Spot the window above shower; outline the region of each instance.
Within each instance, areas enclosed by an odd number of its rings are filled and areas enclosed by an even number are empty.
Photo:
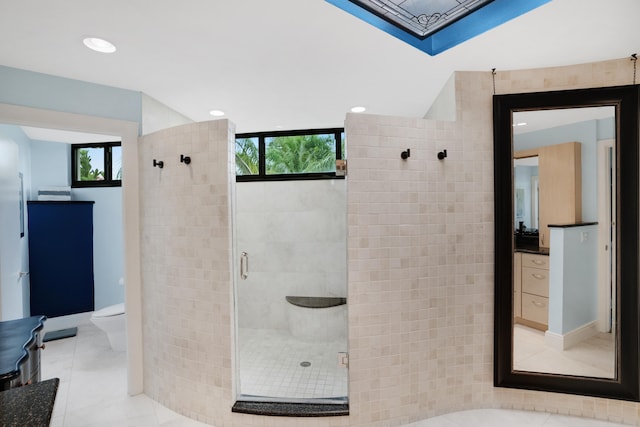
[[[341,179],[345,177],[336,175],[336,161],[345,159],[346,148],[343,128],[323,129],[250,133],[236,135],[236,173],[237,181],[297,180],[306,179]]]

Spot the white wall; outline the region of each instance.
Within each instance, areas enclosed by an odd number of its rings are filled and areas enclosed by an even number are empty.
[[[181,114],[171,109],[165,105],[145,94],[142,94],[142,134],[149,134],[159,130],[193,122],[192,120]]]
[[[299,180],[301,181],[242,182],[236,183],[236,215],[237,239],[236,248],[249,254],[250,272],[248,278],[237,283],[238,301],[238,321],[240,327],[287,330],[287,308],[286,296],[333,296],[346,297],[346,180]]]
[[[30,142],[26,136],[19,128],[0,124],[0,139],[3,149],[0,169],[2,194],[0,198],[0,265],[0,318],[4,320],[29,316],[29,280],[28,276],[20,278],[18,272],[28,272],[28,230],[26,226],[26,216],[23,215],[24,226],[24,236],[20,238],[20,213],[18,201],[18,192],[19,184],[18,173],[22,173],[23,179],[24,200],[23,211],[26,215],[26,198],[29,192],[30,178]]]

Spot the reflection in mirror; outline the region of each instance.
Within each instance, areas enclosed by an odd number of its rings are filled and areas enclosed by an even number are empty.
[[[638,136],[639,86],[616,87],[494,96],[495,246],[495,345],[494,385],[498,386],[551,391],[638,401],[640,397],[638,358]]]
[[[521,125],[514,127],[513,145],[514,153],[514,291],[513,370],[607,378],[615,378],[615,333],[611,321],[615,306],[612,301],[615,296],[615,274],[611,249],[615,246],[615,224],[610,215],[615,212],[615,200],[610,189],[615,188],[614,152],[615,136],[615,107],[608,106],[521,112],[514,112],[512,122]]]

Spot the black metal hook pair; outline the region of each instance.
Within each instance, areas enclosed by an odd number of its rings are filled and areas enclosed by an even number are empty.
[[[181,154],[180,157],[180,162],[185,164],[188,165],[191,163],[191,159],[189,156],[185,156]],[[164,163],[162,160],[158,161],[155,159],[153,159],[153,166],[156,167],[162,168],[164,167]]]
[[[441,160],[442,160],[447,157],[447,150],[445,149],[437,154],[438,159]],[[401,152],[401,158],[404,160],[408,159],[410,156],[410,149],[406,149],[408,150]]]

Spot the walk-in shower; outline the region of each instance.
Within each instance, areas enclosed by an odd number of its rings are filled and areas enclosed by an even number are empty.
[[[346,402],[347,388],[346,243],[346,182],[343,178],[317,180],[246,182],[236,182],[235,246],[237,269],[235,282],[237,365],[237,399],[296,402],[300,401],[325,402]]]

